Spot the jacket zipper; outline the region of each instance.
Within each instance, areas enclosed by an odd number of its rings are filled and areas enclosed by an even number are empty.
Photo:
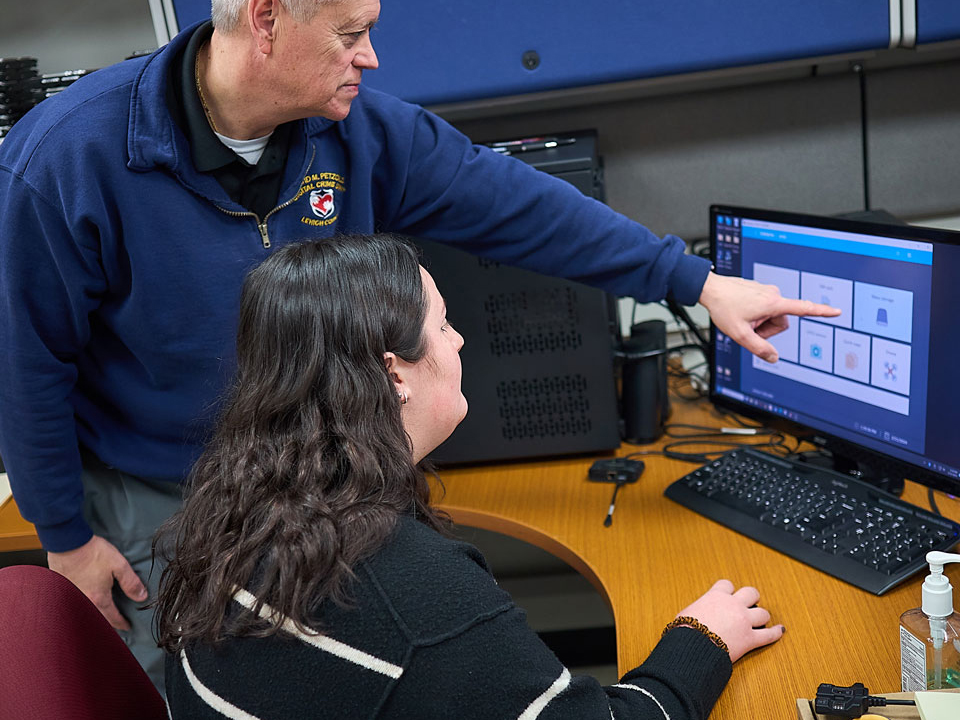
[[[265,249],[269,249],[272,244],[268,234],[267,221],[270,216],[292,204],[297,197],[296,193],[292,198],[271,210],[267,214],[262,220],[254,212],[240,212],[228,210],[215,204],[217,208],[226,214],[235,217],[251,217],[256,220],[261,239],[262,244]],[[316,148],[312,148],[312,154],[305,173],[309,173],[312,163],[315,158]]]

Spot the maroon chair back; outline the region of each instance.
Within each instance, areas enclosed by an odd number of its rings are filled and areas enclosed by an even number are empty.
[[[164,701],[121,638],[91,602],[68,580],[56,572],[37,566],[13,566],[0,569],[0,720],[164,720],[168,718]]]

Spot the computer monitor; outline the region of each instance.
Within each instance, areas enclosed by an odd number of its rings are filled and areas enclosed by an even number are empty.
[[[714,404],[809,440],[831,452],[842,470],[855,466],[868,479],[901,481],[905,478],[960,496],[960,441],[956,431],[960,400],[960,333],[960,233],[905,225],[885,224],[730,206],[714,206],[709,210],[714,268],[721,275],[747,278],[777,286],[785,297],[806,299],[840,308],[843,314],[834,318],[790,318],[790,328],[772,338],[780,359],[771,365],[749,353],[713,327],[710,397]]]

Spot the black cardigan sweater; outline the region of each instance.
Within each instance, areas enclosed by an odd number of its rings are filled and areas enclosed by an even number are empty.
[[[373,557],[357,566],[350,609],[327,602],[321,606],[322,635],[299,635],[291,624],[269,638],[230,638],[213,647],[194,643],[166,661],[167,697],[173,720],[234,718],[266,720],[301,718],[454,720],[516,718],[523,720],[624,720],[628,718],[658,720],[706,719],[732,672],[729,657],[699,632],[682,627],[665,635],[642,665],[624,675],[618,684],[603,687],[592,677],[571,675],[527,624],[524,612],[497,585],[478,550],[468,544],[446,539],[414,519],[402,518],[389,541]],[[236,612],[256,601],[243,590],[234,598]]]

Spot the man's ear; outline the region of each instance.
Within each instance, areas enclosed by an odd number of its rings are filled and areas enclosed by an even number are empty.
[[[269,55],[272,51],[278,27],[278,20],[281,7],[277,0],[249,0],[247,7],[247,17],[250,30],[261,53]]]

